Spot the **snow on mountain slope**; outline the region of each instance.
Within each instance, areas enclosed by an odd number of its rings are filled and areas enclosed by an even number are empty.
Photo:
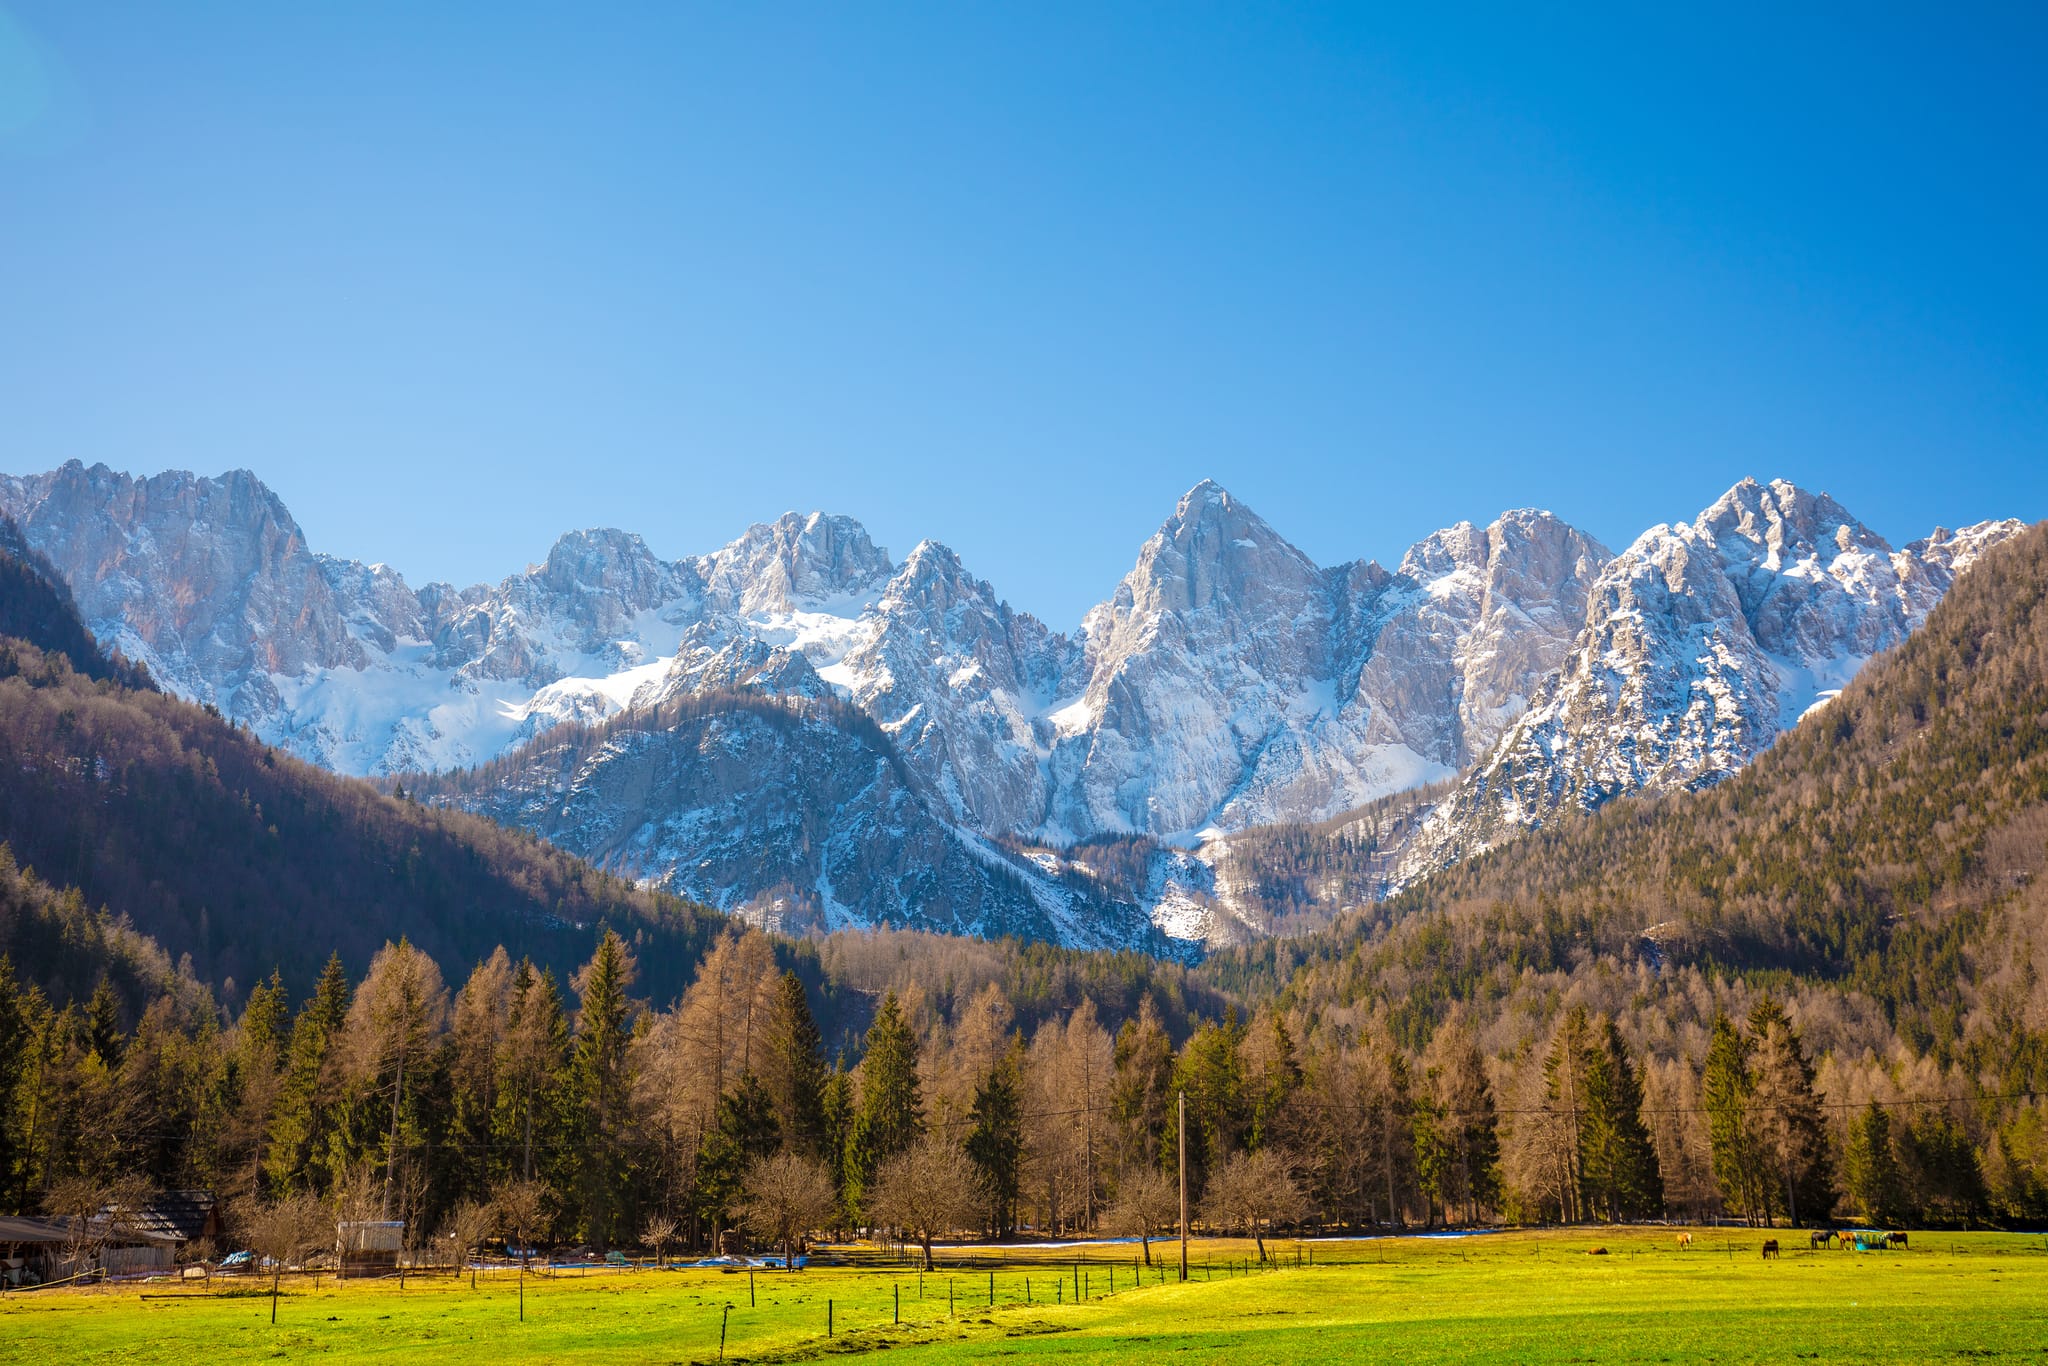
[[[1320,569],[1224,490],[1205,481],[1184,498],[1110,601],[1094,610],[1081,628],[1087,682],[1053,717],[1060,723],[1050,763],[1055,800],[1045,832],[1053,837],[1128,830],[1174,838],[1287,820],[1319,820],[1395,791],[1452,775],[1519,713],[1539,679],[1557,666],[1583,617],[1585,593],[1608,556],[1597,543],[1543,512],[1512,512],[1484,531],[1460,523],[1411,549],[1394,575],[1369,562]]]
[[[1827,497],[1744,481],[1688,526],[1652,528],[1619,558],[1547,512],[1519,511],[1426,536],[1390,570],[1368,560],[1321,568],[1228,492],[1205,480],[1183,497],[1111,596],[1069,637],[1010,607],[942,545],[923,541],[899,565],[850,518],[792,512],[708,554],[668,562],[623,530],[571,531],[536,565],[495,585],[409,587],[394,569],[314,554],[281,502],[252,475],[134,477],[74,462],[48,474],[0,478],[0,505],[64,574],[96,634],[183,695],[213,703],[269,740],[342,772],[389,775],[488,766],[508,787],[451,796],[548,834],[578,851],[726,905],[829,923],[844,915],[1050,935],[1072,942],[1145,935],[1144,910],[1175,935],[1222,939],[1252,930],[1263,914],[1205,871],[1218,835],[1336,818],[1420,785],[1468,775],[1415,833],[1393,876],[1413,876],[1573,805],[1592,806],[1624,791],[1702,783],[1738,767],[1920,621],[1973,558],[2019,525],[1993,522],[1892,550]],[[1142,907],[1135,923],[1052,852],[1049,871],[1005,849],[1127,836],[1164,841],[1149,875],[1119,894]],[[782,707],[775,724],[728,701],[738,695]],[[682,704],[727,698],[715,723]],[[627,737],[601,755],[583,752],[593,734]],[[634,718],[679,717],[667,739]],[[755,841],[764,820],[788,839]]]
[[[1811,494],[1781,480],[1765,486],[1745,479],[1688,525],[1653,527],[1609,565],[1595,586],[1585,626],[1563,667],[1541,690],[1527,714],[1424,824],[1399,866],[1408,881],[1570,809],[1591,809],[1627,792],[1702,786],[1734,773],[1809,710],[1835,695],[1870,657],[1901,642],[1982,550],[2024,529],[2018,521],[1988,522],[1954,534],[1944,530],[1896,551],[1828,496]]]

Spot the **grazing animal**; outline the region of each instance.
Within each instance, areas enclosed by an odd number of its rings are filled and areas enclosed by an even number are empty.
[[[1835,1241],[1835,1234],[1829,1230],[1812,1230],[1810,1234],[1810,1250],[1825,1246]]]
[[[1853,1249],[1856,1245],[1854,1233],[1846,1229],[1838,1233],[1838,1246],[1845,1250]]]
[[[1676,1240],[1677,1248],[1682,1251],[1692,1248],[1693,1242],[1693,1235],[1689,1232],[1678,1233]]]
[[[1889,1245],[1901,1248],[1909,1248],[1908,1233],[1895,1231],[1887,1233],[1886,1241]]]
[[[1780,1256],[1779,1242],[1775,1239],[1765,1240],[1762,1246],[1762,1258],[1767,1259],[1773,1259]]]
[[[1602,1256],[1609,1255],[1607,1249],[1603,1246],[1590,1249],[1588,1255],[1595,1256]]]

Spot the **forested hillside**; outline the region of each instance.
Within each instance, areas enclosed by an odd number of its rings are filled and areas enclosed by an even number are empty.
[[[358,972],[385,941],[405,935],[450,965],[474,962],[501,944],[565,971],[586,956],[607,922],[649,950],[651,987],[679,992],[718,918],[679,899],[642,891],[525,836],[463,814],[429,809],[287,758],[211,712],[142,686],[130,667],[100,655],[45,566],[0,544],[0,622],[16,633],[0,641],[0,846],[40,884],[70,890],[77,913],[107,911],[189,962],[199,981],[244,989],[279,969],[295,991],[309,988],[330,953]],[[9,910],[0,944],[26,973],[51,960],[25,942],[55,932],[29,909],[39,898],[0,890]]]
[[[248,1209],[295,1194],[347,1211],[396,1211],[416,1238],[494,1218],[543,1237],[620,1243],[673,1224],[694,1245],[757,1208],[763,1172],[806,1174],[818,1224],[897,1224],[905,1184],[954,1188],[946,1224],[963,1231],[1158,1229],[1179,1155],[1173,1098],[1187,1094],[1189,1168],[1206,1219],[1230,1227],[1735,1215],[1757,1221],[2034,1221],[2048,1214],[2048,1115],[2038,1097],[2048,1029],[2041,965],[2048,830],[2048,528],[2036,528],[1971,569],[1921,632],[1747,771],[1719,787],[1569,818],[1321,934],[1217,955],[1202,966],[884,929],[791,942],[734,925],[712,940],[702,919],[490,826],[300,770],[204,712],[72,673],[62,659],[16,641],[0,657],[0,760],[30,782],[0,813],[58,874],[34,879],[0,862],[18,975],[0,979],[0,1187],[22,1208],[125,1177],[235,1191]],[[253,940],[305,953],[374,947],[361,969],[335,958],[309,992],[265,979],[228,1010],[149,940],[92,911],[149,907],[176,952],[234,906]],[[1306,887],[1369,868],[1369,838],[1337,864],[1273,836],[1273,873]]]
[[[1973,567],[1919,632],[1737,777],[1704,792],[1618,802],[1595,815],[1561,820],[1310,938],[1217,956],[1204,975],[1252,999],[1275,994],[1302,1018],[1373,1018],[1406,1047],[1422,1048],[1448,1020],[1479,1032],[1506,1100],[1542,1095],[1544,1049],[1562,1009],[1574,1002],[1613,1015],[1630,1047],[1645,1058],[1667,1145],[1707,1197],[1719,1198],[1701,1093],[1719,1015],[1739,1019],[1774,995],[1812,1057],[1838,1150],[1847,1153],[1852,1119],[1873,1099],[1896,1109],[1894,1130],[1956,1129],[2016,1206],[2038,1197],[2048,1158],[2037,1091],[2048,1088],[2048,996],[2041,957],[2048,945],[2048,687],[2048,527],[2036,527]]]

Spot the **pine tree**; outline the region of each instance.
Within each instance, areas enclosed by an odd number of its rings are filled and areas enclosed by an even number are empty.
[[[918,1044],[893,991],[887,993],[867,1034],[860,1076],[860,1098],[848,1144],[846,1189],[849,1207],[860,1209],[868,1187],[883,1162],[908,1149],[923,1131],[922,1099],[918,1071]]]
[[[822,1036],[816,1025],[802,981],[794,971],[786,971],[778,980],[774,1002],[769,1014],[761,1080],[770,1098],[785,1143],[807,1156],[824,1157],[827,1148],[825,1090],[829,1072],[824,1059]]]
[[[87,1005],[85,1021],[87,1047],[111,1070],[120,1066],[125,1039],[120,1026],[121,1006],[107,975],[102,971]]]

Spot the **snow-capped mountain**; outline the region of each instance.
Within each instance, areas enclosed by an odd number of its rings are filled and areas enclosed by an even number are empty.
[[[1404,853],[1375,837],[1375,855],[1411,877],[1562,809],[1642,788],[1699,783],[1731,770],[1919,622],[1974,556],[2019,525],[1994,522],[1892,551],[1827,497],[1744,481],[1689,526],[1653,528],[1619,558],[1549,513],[1522,510],[1432,533],[1389,570],[1369,559],[1322,568],[1226,491],[1205,480],[1183,497],[1111,596],[1067,636],[1008,605],[943,545],[925,540],[898,564],[850,518],[792,512],[704,555],[665,562],[624,530],[571,531],[538,564],[495,585],[409,587],[394,569],[314,554],[283,504],[251,474],[132,476],[73,463],[45,475],[0,478],[0,505],[68,579],[93,632],[180,694],[211,703],[270,741],[341,772],[390,776],[481,768],[478,778],[407,784],[521,824],[621,872],[791,924],[883,920],[1089,942],[1135,942],[1129,900],[1177,931],[1260,918],[1204,870],[1219,836],[1278,824],[1326,821],[1419,785],[1467,777],[1425,820],[1403,819]],[[1099,886],[1072,842],[1129,837],[1162,841],[1148,875]]]
[[[1549,679],[1526,714],[1425,822],[1399,864],[1399,878],[1407,881],[1571,809],[1592,809],[1622,793],[1710,785],[1745,765],[1811,709],[1835,696],[1872,655],[1895,646],[1920,624],[1959,574],[1987,548],[2025,529],[2019,521],[1992,521],[1894,549],[1832,499],[1780,481],[1765,485],[1744,479],[1688,525],[1652,527],[1608,566],[1593,589],[1587,620],[1562,669]]]
[[[1520,712],[1538,681],[1558,665],[1584,613],[1585,594],[1607,556],[1598,543],[1542,512],[1511,512],[1483,532],[1466,523],[1433,535],[1410,551],[1393,575],[1369,561],[1322,570],[1222,488],[1205,481],[1184,497],[1110,600],[1091,612],[1080,629],[1084,672],[1072,701],[1055,707],[1049,835],[1126,831],[1171,837],[1291,820],[1319,820],[1391,792],[1454,774]]]

